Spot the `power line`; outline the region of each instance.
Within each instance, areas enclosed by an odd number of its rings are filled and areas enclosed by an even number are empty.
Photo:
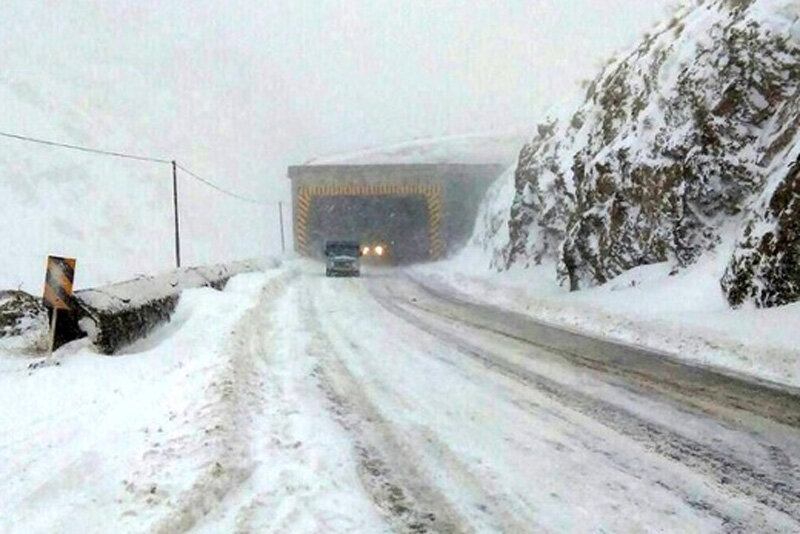
[[[136,160],[167,164],[171,163],[170,161],[163,159],[136,155],[98,149],[75,145],[45,140],[31,137],[14,134],[0,131],[0,136],[50,146],[64,148],[91,153]]]
[[[177,163],[177,168],[188,174],[193,178],[222,193],[245,202],[262,205],[267,205],[264,202],[243,196],[225,189],[202,177],[191,171],[185,167]]]
[[[175,228],[175,243],[176,263],[177,267],[181,268],[180,243],[180,234],[178,198],[177,168],[195,179],[221,193],[244,202],[266,206],[270,204],[243,196],[221,187],[195,173],[173,160],[136,155],[52,141],[0,131],[0,136],[17,140],[49,146],[108,156],[170,165],[172,167],[173,189],[174,222]],[[281,238],[283,244],[283,231],[282,206],[278,202],[281,228]]]
[[[40,144],[48,146],[63,148],[96,154],[128,159],[172,165],[173,161],[165,159],[124,153],[52,141],[21,135],[0,131],[0,136],[18,140]],[[181,165],[176,166],[193,178],[224,194],[245,202],[262,205],[266,205],[266,203],[250,198],[243,196],[223,188],[200,176]]]

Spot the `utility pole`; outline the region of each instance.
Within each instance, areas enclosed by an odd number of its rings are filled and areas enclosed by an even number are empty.
[[[279,214],[281,241],[282,253],[285,253],[285,245],[284,228],[282,212],[282,201],[278,201]]]
[[[173,194],[174,216],[175,242],[175,251],[177,268],[181,268],[180,243],[180,234],[179,221],[178,200],[177,177],[177,165],[175,160],[172,160],[173,182]]]

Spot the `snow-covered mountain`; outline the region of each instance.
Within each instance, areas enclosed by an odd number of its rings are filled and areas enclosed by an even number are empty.
[[[477,242],[491,253],[494,268],[505,269],[554,261],[560,282],[574,290],[603,283],[636,266],[670,261],[677,270],[693,264],[705,253],[736,247],[721,285],[734,306],[750,300],[764,307],[800,299],[797,267],[800,256],[798,173],[790,168],[800,154],[798,140],[800,120],[800,2],[793,0],[719,0],[685,8],[650,34],[632,52],[609,63],[589,87],[583,104],[540,126],[537,135],[523,148],[513,179],[509,176],[491,192],[475,234]],[[507,203],[513,190],[510,212]]]
[[[2,258],[0,262],[0,288],[18,289],[38,294],[43,284],[45,259],[49,253],[77,257],[76,286],[87,287],[121,280],[143,273],[154,273],[175,267],[171,165],[108,157],[0,137],[0,210],[2,214]],[[135,134],[117,119],[118,113],[86,79],[63,77],[37,64],[23,72],[16,70],[0,73],[0,110],[3,114],[3,129],[16,133],[29,133],[51,140],[163,158],[176,157],[161,152],[159,141]],[[203,264],[252,257],[276,252],[278,219],[276,206],[245,203],[220,194],[181,172],[179,182],[183,264]],[[191,161],[182,161],[189,168],[195,167]]]

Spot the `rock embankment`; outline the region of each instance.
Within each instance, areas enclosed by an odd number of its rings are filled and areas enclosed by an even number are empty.
[[[539,263],[546,257],[556,262],[559,281],[573,290],[602,284],[633,267],[666,261],[672,262],[676,270],[688,266],[725,241],[732,225],[743,227],[731,266],[721,285],[733,306],[749,300],[766,307],[798,300],[797,231],[800,203],[797,199],[797,172],[787,170],[797,157],[800,121],[800,2],[789,0],[717,0],[683,10],[647,38],[630,54],[610,63],[589,87],[583,104],[562,118],[540,126],[536,137],[522,150],[515,176],[516,193],[510,210],[509,241],[493,261],[498,268]]]

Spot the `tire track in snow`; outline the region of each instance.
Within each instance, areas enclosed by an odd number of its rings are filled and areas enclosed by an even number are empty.
[[[239,534],[265,533],[370,532],[390,532],[358,478],[350,436],[332,416],[327,399],[322,395],[313,372],[315,358],[308,352],[313,333],[308,330],[301,309],[304,282],[294,281],[280,294],[263,302],[243,321],[240,336],[245,357],[254,362],[260,378],[250,445],[256,466],[250,479],[232,491],[199,530],[198,534],[228,532]]]
[[[401,434],[382,414],[365,392],[367,388],[348,368],[345,362],[351,356],[363,363],[374,356],[350,336],[345,323],[336,324],[329,315],[322,325],[316,303],[310,295],[306,300],[311,320],[310,329],[319,333],[315,341],[320,363],[319,368],[320,386],[329,398],[333,409],[343,426],[354,435],[361,464],[360,469],[363,482],[373,496],[377,505],[386,513],[395,529],[401,532],[476,532],[473,522],[483,525],[478,531],[489,528],[493,531],[512,532],[547,531],[530,518],[521,519],[506,509],[506,498],[511,496],[499,491],[492,492],[493,483],[474,474],[435,432],[422,426],[406,427]],[[445,477],[471,505],[469,519],[434,481]],[[395,390],[376,382],[370,383],[369,388],[378,388],[381,395],[387,395],[404,410],[407,400],[399,396]],[[353,285],[372,307],[376,305],[360,283]]]
[[[154,533],[172,534],[188,531],[197,526],[224,498],[228,493],[248,479],[254,467],[250,449],[253,406],[257,405],[257,375],[255,371],[254,362],[246,348],[248,341],[247,332],[259,311],[267,302],[275,299],[286,290],[287,282],[297,274],[290,271],[268,281],[262,289],[256,303],[239,318],[224,349],[225,362],[208,389],[205,404],[193,415],[211,430],[206,430],[205,442],[212,447],[212,454],[206,461],[188,488],[169,498],[170,512],[156,522],[150,530]],[[177,450],[182,450],[182,446],[177,444]]]
[[[794,452],[794,459],[784,451],[797,451],[798,431],[800,427],[800,390],[790,391],[781,386],[766,384],[759,380],[753,382],[715,372],[639,348],[580,334],[508,311],[461,300],[458,296],[447,295],[412,277],[405,277],[426,297],[427,302],[417,301],[412,303],[415,308],[446,320],[518,343],[539,348],[543,356],[551,356],[552,360],[599,373],[603,382],[638,396],[663,400],[679,412],[713,421],[726,431],[749,434],[763,451],[762,458],[773,464],[772,476],[800,487],[800,453]],[[581,352],[575,340],[583,337],[586,342]],[[625,354],[620,358],[615,351]]]
[[[578,350],[580,333],[521,316],[517,313],[463,300],[458,296],[446,294],[411,276],[405,276],[423,298],[405,302],[414,308],[438,318],[516,343],[540,349],[539,354],[561,364],[598,373],[602,382],[638,397],[661,400],[683,415],[712,421],[727,433],[746,433],[751,447],[758,447],[758,459],[765,467],[770,464],[769,476],[791,487],[800,487],[800,455],[797,450],[800,421],[800,392],[793,393],[776,384],[775,388],[758,380],[753,382],[721,374],[658,354],[651,354],[642,349],[588,336],[582,352]],[[614,348],[625,355],[619,358],[615,353]],[[785,451],[796,451],[791,456]]]
[[[592,419],[638,442],[648,450],[684,465],[712,479],[719,487],[735,491],[789,517],[800,529],[800,488],[774,478],[768,474],[742,461],[734,461],[725,455],[698,442],[680,435],[666,427],[644,419],[624,409],[554,381],[507,360],[502,355],[490,352],[439,328],[416,314],[420,311],[437,315],[427,310],[412,311],[395,303],[392,298],[378,293],[374,288],[370,288],[375,299],[389,312],[457,349],[490,370],[534,388],[563,405]],[[709,503],[683,494],[682,499],[693,507],[718,517],[731,533],[765,529],[765,524],[750,525],[729,516]],[[670,491],[680,491],[670,486]]]
[[[308,290],[302,300],[305,309],[303,314],[309,321],[308,330],[317,333],[312,340],[310,350],[319,358],[315,371],[320,387],[330,402],[331,408],[338,421],[353,436],[359,467],[359,475],[363,484],[395,532],[410,533],[438,532],[442,533],[473,532],[452,508],[445,498],[416,470],[398,439],[341,360],[323,328],[313,295]]]
[[[436,305],[436,310],[416,303],[416,307],[455,321],[539,347],[578,365],[620,377],[627,382],[635,382],[638,386],[652,390],[720,417],[722,407],[732,410],[744,411],[800,429],[800,390],[727,371],[723,372],[691,364],[664,353],[601,338],[559,325],[546,323],[538,319],[491,305],[477,303],[406,274],[404,278]]]

